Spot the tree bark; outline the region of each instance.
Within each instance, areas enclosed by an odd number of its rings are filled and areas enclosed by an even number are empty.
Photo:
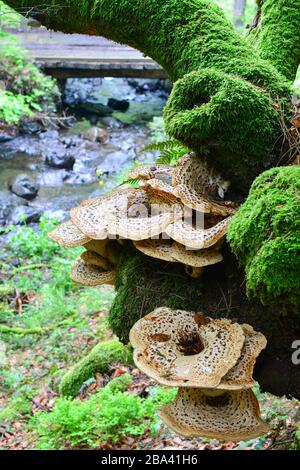
[[[296,0],[260,0],[258,6],[258,15],[255,23],[251,29],[249,36],[257,51],[261,57],[267,60],[271,63],[289,80],[294,80],[300,60],[300,43],[299,39],[300,29],[300,2]]]

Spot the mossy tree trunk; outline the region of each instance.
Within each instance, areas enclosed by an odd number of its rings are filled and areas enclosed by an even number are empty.
[[[250,184],[259,173],[280,161],[283,153],[289,158],[287,148],[282,149],[280,118],[288,122],[291,85],[300,58],[299,41],[300,19],[300,0],[260,0],[257,19],[247,37],[238,36],[220,8],[209,0],[51,0],[46,8],[37,0],[6,0],[7,4],[22,12],[26,11],[50,28],[69,33],[83,33],[103,36],[133,46],[150,56],[163,66],[174,86],[165,110],[165,122],[168,133],[202,155],[229,180],[241,196],[247,194]],[[279,395],[286,394],[300,398],[300,368],[292,363],[292,342],[300,337],[300,313],[283,305],[264,306],[257,301],[249,301],[246,296],[244,275],[229,250],[225,250],[224,263],[206,270],[202,281],[188,278],[180,266],[155,261],[135,252],[123,256],[117,275],[117,297],[110,314],[111,325],[122,341],[128,341],[128,330],[136,320],[156,307],[165,305],[176,308],[199,310],[212,317],[227,317],[250,324],[268,337],[268,347],[257,362],[255,373],[263,389]]]

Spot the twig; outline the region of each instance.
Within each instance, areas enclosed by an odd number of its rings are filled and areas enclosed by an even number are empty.
[[[25,272],[29,270],[37,269],[45,267],[49,267],[49,264],[39,263],[38,264],[34,264],[26,265],[21,267],[15,268],[10,271],[0,271],[0,274],[7,275],[12,275],[21,272]]]

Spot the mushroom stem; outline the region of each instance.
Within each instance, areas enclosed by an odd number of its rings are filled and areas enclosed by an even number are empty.
[[[203,273],[203,267],[185,266],[185,270],[188,275],[193,278],[198,278],[202,277]]]

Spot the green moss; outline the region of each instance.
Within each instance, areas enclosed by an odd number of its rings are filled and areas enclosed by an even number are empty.
[[[271,63],[285,76],[291,81],[294,80],[300,60],[300,43],[299,39],[300,23],[300,2],[296,0],[266,0],[260,4],[260,21],[257,28],[251,31],[250,35],[255,44],[256,49],[262,58],[267,60]]]
[[[128,386],[132,384],[133,383],[133,379],[131,375],[128,373],[126,373],[114,378],[108,382],[108,383],[105,387],[105,391],[112,392],[110,393],[124,392],[127,390]]]
[[[274,168],[265,172],[258,177],[253,184],[247,199],[234,218],[229,227],[228,238],[231,247],[241,264],[245,265],[247,278],[247,289],[249,294],[259,298],[264,303],[280,300],[295,305],[300,305],[300,171],[300,167],[296,166]]]
[[[119,363],[125,364],[132,361],[130,350],[118,341],[116,340],[112,340],[100,343],[91,350],[89,354],[80,361],[68,372],[65,375],[62,379],[60,385],[60,393],[65,396],[75,397],[78,393],[82,384],[88,379],[94,376],[97,372],[103,374],[109,372],[111,365]]]
[[[109,313],[109,325],[122,342],[127,343],[129,338],[129,331],[136,321],[156,308],[162,306],[187,310],[192,310],[200,308],[201,288],[201,280],[197,279],[193,279],[185,274],[183,266],[178,264],[162,262],[146,256],[136,251],[133,252],[129,251],[123,255],[118,268],[116,283],[117,294]]]
[[[211,69],[200,72],[192,72],[176,82],[165,110],[166,129],[168,133],[191,148],[201,150],[208,159],[214,163],[224,176],[229,178],[233,184],[241,190],[247,189],[248,185],[261,170],[274,145],[274,136],[280,134],[278,119],[274,110],[274,105],[267,94],[246,80]]]

